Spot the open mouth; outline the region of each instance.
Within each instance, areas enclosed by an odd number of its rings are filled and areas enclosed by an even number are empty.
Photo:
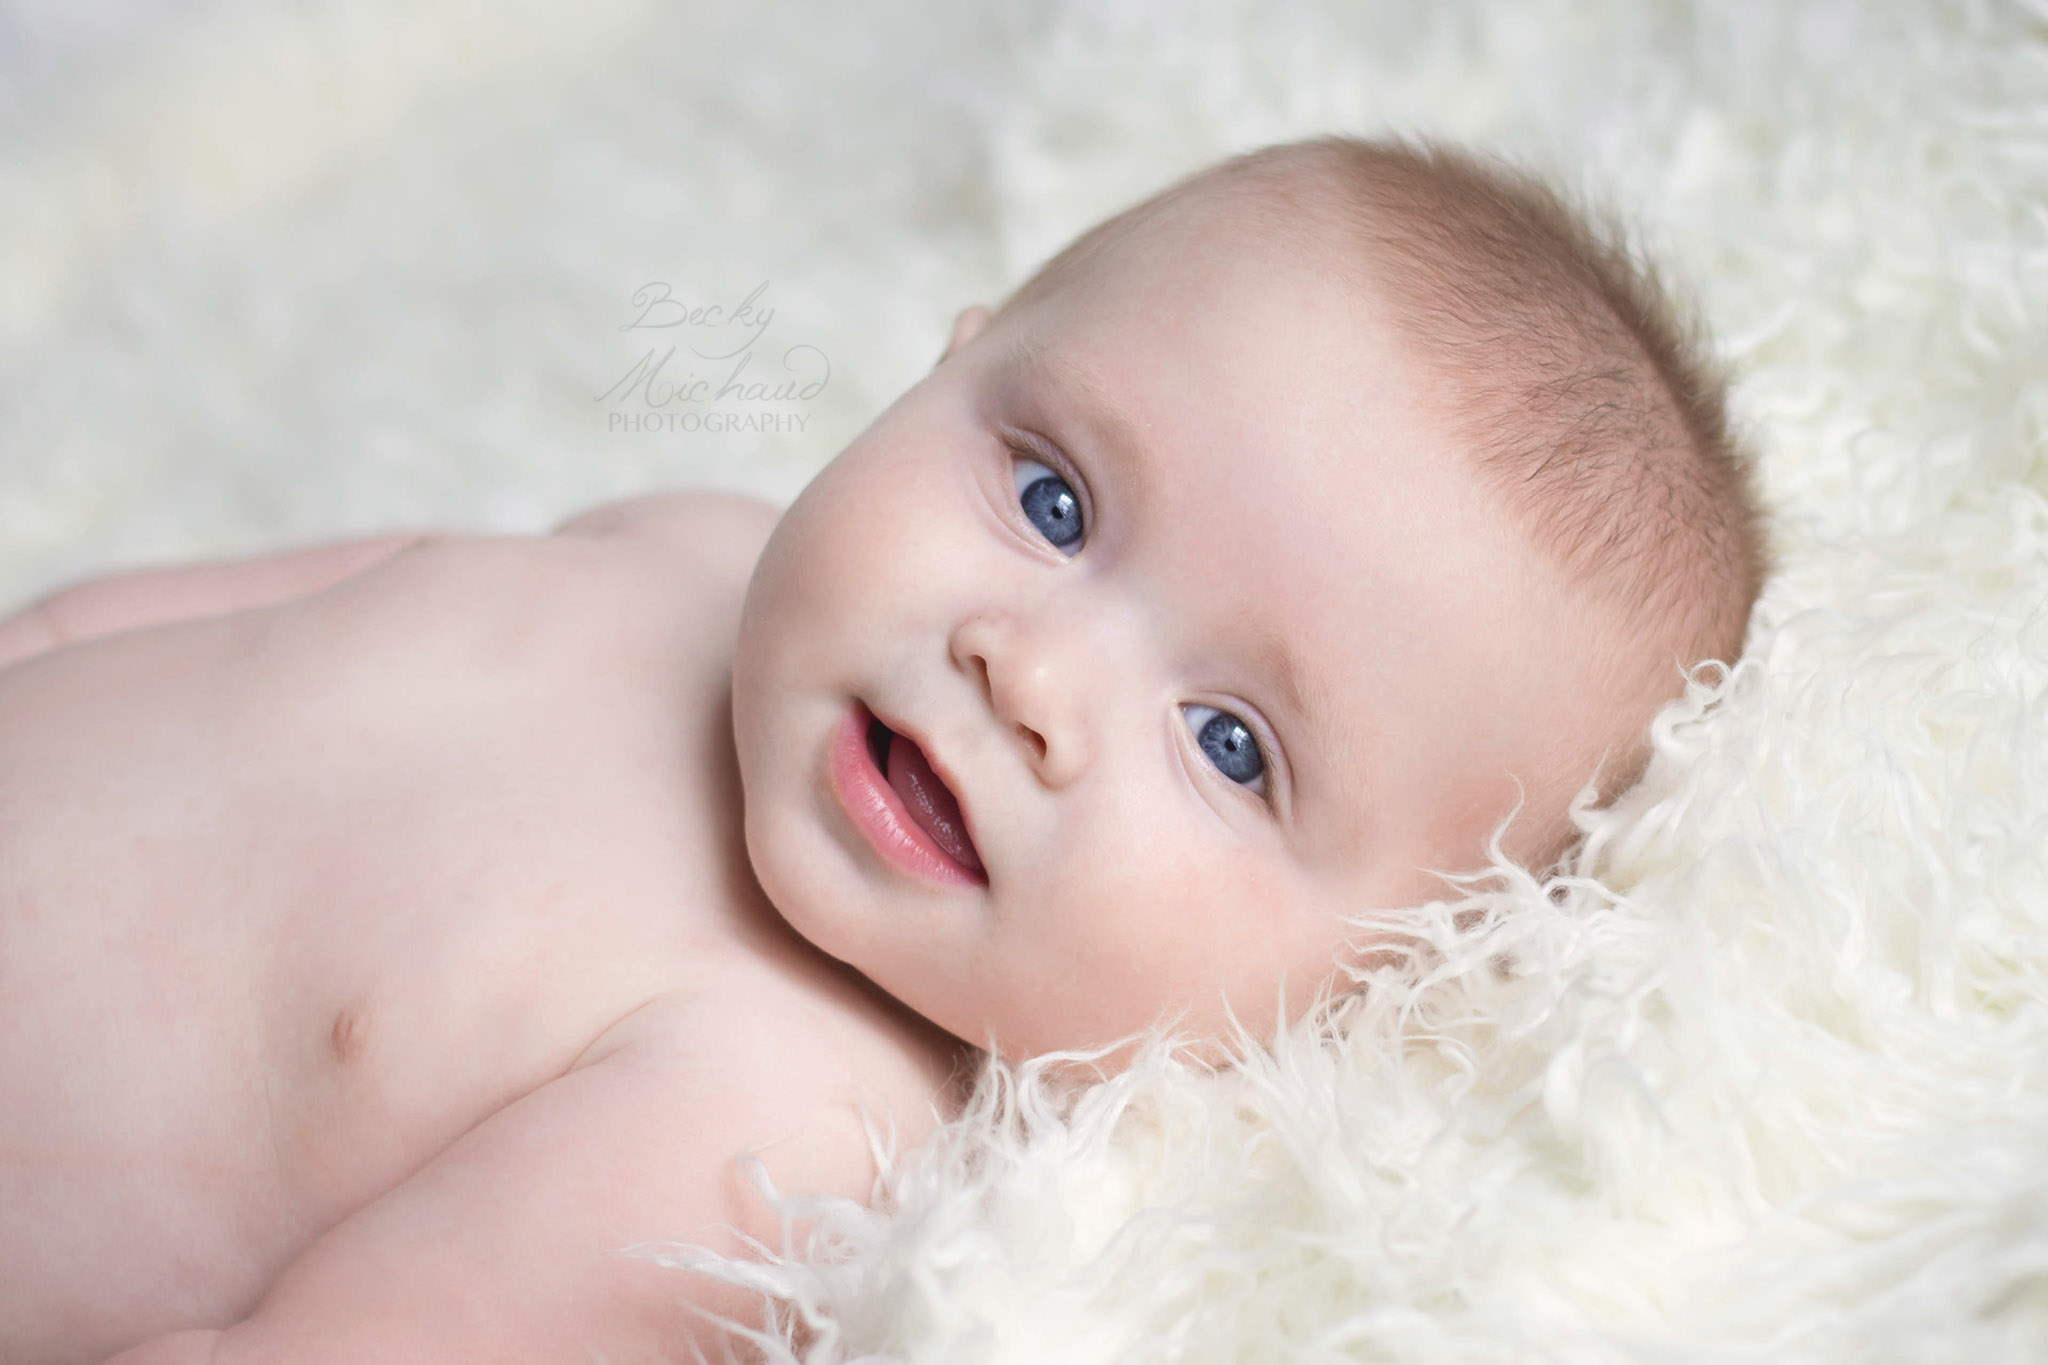
[[[865,737],[869,753],[892,790],[900,797],[909,816],[941,852],[970,873],[980,874],[984,869],[969,835],[956,797],[932,769],[928,759],[914,740],[897,733],[871,714]]]

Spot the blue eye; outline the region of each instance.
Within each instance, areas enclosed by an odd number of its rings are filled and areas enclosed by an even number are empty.
[[[1226,778],[1263,796],[1265,763],[1255,736],[1238,717],[1211,707],[1189,704],[1182,708],[1203,753]]]
[[[1031,459],[1019,457],[1015,461],[1015,484],[1022,509],[1028,521],[1050,543],[1069,554],[1075,553],[1083,533],[1081,506],[1073,491],[1063,478],[1045,465]]]

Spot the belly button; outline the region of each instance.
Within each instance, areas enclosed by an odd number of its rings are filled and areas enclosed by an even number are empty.
[[[335,1016],[329,1035],[330,1047],[336,1061],[345,1065],[357,1061],[361,1056],[365,1046],[368,1028],[365,1008],[359,1004],[342,1008]]]

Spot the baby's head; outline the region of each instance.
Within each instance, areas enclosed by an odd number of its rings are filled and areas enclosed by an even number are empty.
[[[1485,866],[1487,839],[1510,814],[1503,851],[1540,872],[1571,842],[1570,800],[1590,780],[1607,799],[1638,776],[1651,713],[1681,689],[1684,664],[1737,655],[1765,566],[1758,509],[1723,422],[1723,393],[1648,281],[1536,183],[1455,153],[1332,139],[1254,152],[1200,174],[1094,228],[1055,258],[996,312],[967,309],[941,362],[815,478],[776,528],[750,584],[734,672],[734,713],[749,852],[763,889],[796,931],[947,1031],[1010,1056],[1104,1043],[1177,1011],[1197,1037],[1221,1034],[1226,1003],[1248,1024],[1301,1010],[1346,962],[1370,952],[1347,917],[1435,898],[1447,873]]]

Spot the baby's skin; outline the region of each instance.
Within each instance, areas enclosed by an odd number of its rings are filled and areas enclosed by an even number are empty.
[[[299,1361],[688,1359],[686,1298],[751,1316],[751,1304],[617,1250],[673,1238],[739,1249],[708,1226],[727,1221],[774,1245],[778,1234],[729,1159],[755,1145],[779,1185],[866,1197],[872,1173],[856,1104],[920,1137],[957,1045],[797,938],[763,897],[746,865],[729,712],[730,660],[746,576],[776,514],[738,497],[676,493],[595,511],[544,537],[435,536],[361,542],[252,561],[98,582],[59,595],[0,635],[0,853],[0,1361],[90,1361],[184,1327],[239,1325],[152,1342],[125,1360]]]
[[[951,1106],[973,1042],[1012,1056],[1108,1043],[1175,1013],[1197,1038],[1301,1009],[1364,944],[1344,917],[1427,898],[1520,800],[1507,851],[1531,856],[1554,840],[1571,793],[1642,725],[1648,703],[1585,649],[1602,621],[1491,507],[1442,434],[1435,385],[1385,327],[1301,252],[1197,211],[1166,221],[1028,307],[963,312],[944,360],[832,463],[786,513],[725,494],[667,493],[595,510],[543,536],[408,535],[103,580],[62,591],[0,627],[0,1358],[10,1362],[258,1362],[687,1360],[717,1347],[687,1302],[751,1317],[752,1301],[619,1252],[637,1243],[781,1238],[731,1157],[755,1147],[778,1187],[867,1198],[874,1170],[860,1111],[909,1145]]]

